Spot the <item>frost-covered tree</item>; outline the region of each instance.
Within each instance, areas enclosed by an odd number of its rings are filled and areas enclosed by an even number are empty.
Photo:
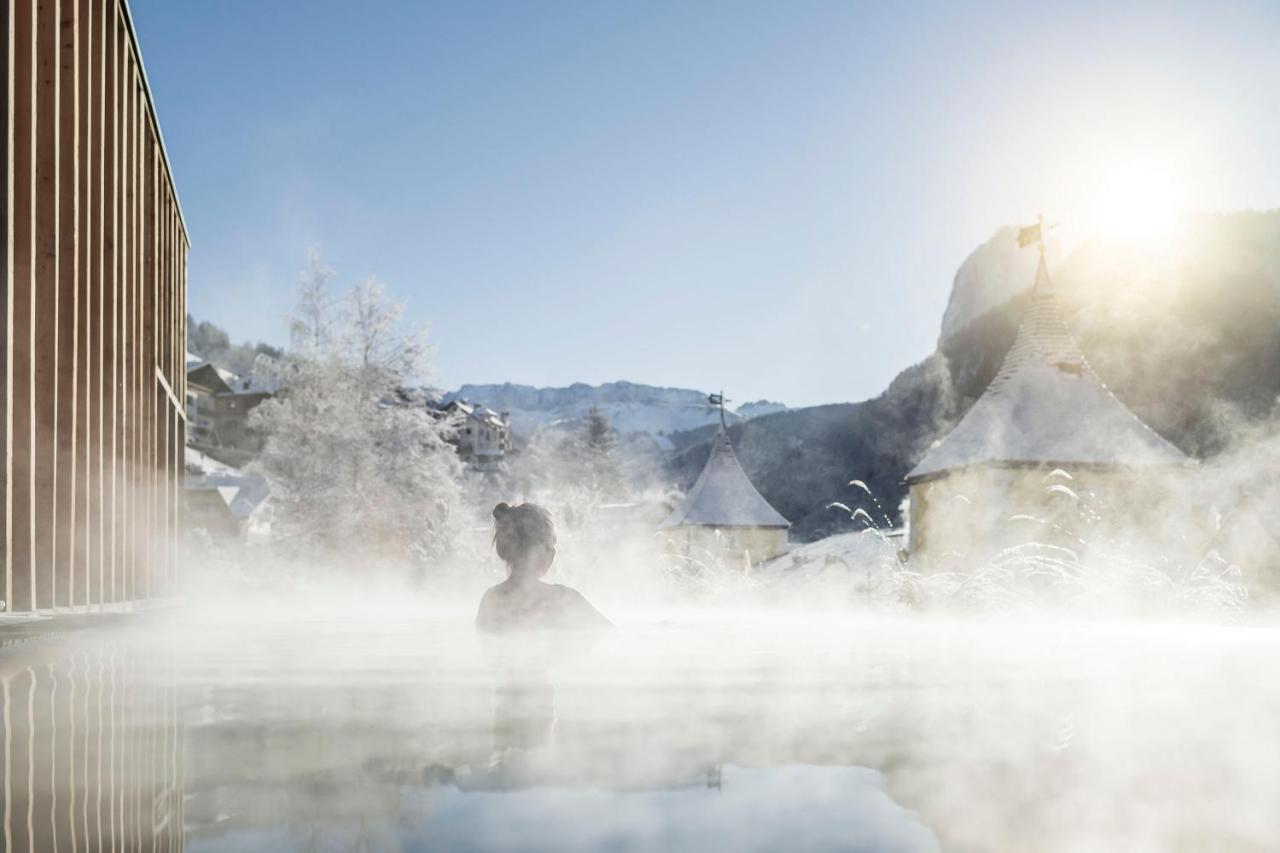
[[[428,375],[429,351],[420,334],[403,329],[400,304],[388,297],[382,285],[370,278],[341,295],[332,290],[333,273],[313,254],[300,282],[297,308],[291,319],[291,350],[273,366],[284,391],[255,409],[250,422],[266,439],[259,464],[272,485],[273,529],[282,545],[296,553],[325,553],[331,556],[371,555],[386,558],[437,558],[448,551],[458,519],[460,465],[448,438],[455,425],[428,408],[423,395],[405,390]]]

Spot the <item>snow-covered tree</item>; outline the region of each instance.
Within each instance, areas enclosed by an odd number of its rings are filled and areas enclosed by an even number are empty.
[[[281,544],[296,553],[323,553],[332,556],[372,555],[383,558],[436,558],[448,550],[458,518],[460,463],[447,439],[455,425],[428,408],[423,394],[406,391],[429,373],[429,350],[420,334],[403,329],[400,304],[388,297],[382,285],[371,278],[339,296],[332,291],[333,273],[313,254],[300,282],[298,304],[291,323],[293,340],[289,352],[274,365],[284,391],[254,410],[250,422],[266,439],[259,464],[272,485],[273,530]]]

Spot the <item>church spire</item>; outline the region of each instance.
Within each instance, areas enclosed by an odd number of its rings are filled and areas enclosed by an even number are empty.
[[[1110,393],[1082,353],[1062,317],[1047,269],[1044,247],[1044,225],[1042,216],[1036,224],[1019,229],[1016,240],[1021,248],[1038,243],[1039,257],[1035,279],[1015,339],[994,379],[953,431],[932,449],[906,477],[909,484],[940,476],[948,472],[976,465],[1087,465],[1107,467],[1186,463],[1186,456],[1147,426]]]
[[[721,432],[727,433],[727,424],[725,412],[725,404],[730,401],[725,397],[723,390],[718,393],[713,393],[708,395],[708,403],[713,407],[718,408],[721,427]]]
[[[721,424],[713,441],[708,459],[700,475],[682,502],[663,523],[664,528],[684,525],[729,528],[786,528],[791,524],[773,508],[754,486],[740,465],[728,434],[725,407],[728,400],[722,392],[708,395],[708,402],[719,409]]]

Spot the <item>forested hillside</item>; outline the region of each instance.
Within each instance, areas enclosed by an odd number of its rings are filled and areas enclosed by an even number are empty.
[[[1101,243],[1083,244],[1050,268],[1065,318],[1093,366],[1116,395],[1159,432],[1194,457],[1207,459],[1230,449],[1239,437],[1269,430],[1280,391],[1280,211],[1197,216],[1171,246],[1140,250]],[[762,493],[793,522],[795,538],[809,540],[851,528],[847,517],[826,508],[831,501],[858,497],[846,484],[852,479],[865,480],[893,520],[906,491],[902,479],[931,443],[950,429],[995,374],[1014,337],[1032,280],[1026,252],[1020,255],[1011,229],[1003,229],[970,256],[957,274],[937,352],[902,372],[881,396],[861,403],[823,406],[761,417],[730,429],[743,464]],[[686,485],[695,477],[707,455],[710,430],[674,437],[681,451],[673,461],[673,476]]]

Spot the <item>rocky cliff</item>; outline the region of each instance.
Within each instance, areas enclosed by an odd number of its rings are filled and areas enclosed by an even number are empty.
[[[1206,460],[1231,449],[1242,436],[1273,428],[1280,385],[1280,211],[1197,216],[1175,241],[1155,252],[1100,242],[1081,245],[1059,261],[1050,256],[1050,270],[1066,320],[1097,373],[1133,411],[1187,453]],[[833,500],[863,499],[846,484],[853,479],[865,480],[881,503],[892,523],[906,490],[901,480],[929,446],[952,427],[992,379],[1013,340],[1034,275],[1035,251],[1017,249],[1012,228],[1005,228],[973,252],[957,271],[935,354],[902,372],[883,395],[861,403],[803,409],[761,417],[731,429],[742,463],[761,492],[794,523],[794,536],[805,541],[850,529],[848,517],[825,508]],[[673,437],[679,449],[671,470],[677,481],[691,482],[706,456],[708,431]]]

